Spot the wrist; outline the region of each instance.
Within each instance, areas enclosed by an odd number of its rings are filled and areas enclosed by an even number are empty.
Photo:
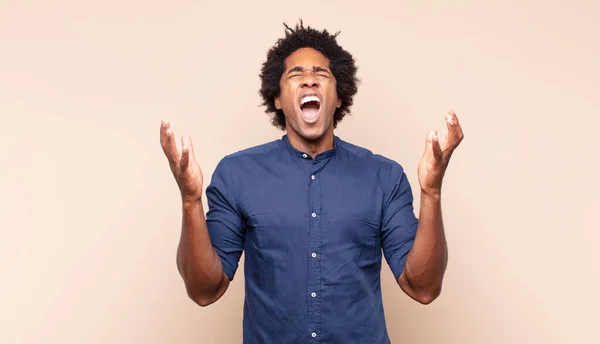
[[[422,187],[421,192],[421,198],[424,199],[435,201],[440,201],[441,199],[441,189],[423,189]]]
[[[197,207],[202,205],[202,198],[194,198],[182,197],[182,204],[184,208],[184,209]]]

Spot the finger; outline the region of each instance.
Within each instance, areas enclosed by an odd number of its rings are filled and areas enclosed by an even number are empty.
[[[162,148],[166,155],[167,137],[167,131],[169,124],[167,120],[162,119],[161,121],[160,132],[160,143]]]
[[[462,131],[462,127],[461,127],[457,117],[453,110],[450,110],[446,116],[446,120],[448,129],[448,148],[453,150],[459,145],[462,140],[464,136]]]
[[[188,168],[189,164],[190,152],[190,148],[189,139],[185,137],[181,137],[182,146],[182,150],[180,162],[180,167],[182,171],[184,171]]]
[[[164,152],[167,157],[171,163],[176,163],[179,158],[180,154],[177,147],[174,137],[174,133],[170,127],[170,123],[165,120],[161,128],[161,143]]]
[[[430,129],[427,134],[426,138],[425,149],[424,154],[426,154],[431,151],[432,151],[432,145],[434,129]]]
[[[440,144],[441,148],[444,153],[444,154],[448,154],[448,151],[452,150],[452,133],[455,129],[453,118],[451,112],[448,112],[445,117],[447,132],[446,137],[442,140]]]
[[[187,139],[188,147],[190,153],[189,154],[189,158],[191,159],[195,159],[195,155],[192,138],[189,136],[185,139]]]
[[[431,150],[433,154],[434,159],[437,161],[441,161],[442,159],[442,150],[439,141],[437,130],[433,129],[430,133],[430,140]]]
[[[442,150],[440,146],[437,130],[433,129],[431,129],[428,133],[427,135],[424,155],[431,154],[435,160],[441,160],[442,156]]]

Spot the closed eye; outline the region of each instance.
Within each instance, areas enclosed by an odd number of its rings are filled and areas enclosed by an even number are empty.
[[[316,66],[312,68],[312,69],[316,76],[325,78],[329,78],[331,74],[328,70],[322,67]],[[287,71],[288,78],[292,78],[301,76],[304,71],[303,67],[297,66]]]

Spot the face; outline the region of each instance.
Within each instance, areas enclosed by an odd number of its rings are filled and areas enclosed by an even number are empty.
[[[323,54],[311,48],[302,48],[289,55],[285,61],[285,70],[280,79],[280,95],[275,97],[275,107],[284,111],[286,122],[286,129],[289,135],[293,135],[307,142],[313,142],[321,140],[328,134],[333,134],[333,120],[336,109],[343,105],[338,97],[336,87],[336,80],[329,66],[329,61]]]

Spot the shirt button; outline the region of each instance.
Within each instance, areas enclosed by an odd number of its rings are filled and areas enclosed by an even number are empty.
[[[312,175],[311,178],[313,180],[316,178],[315,175]]]
[[[314,332],[310,335],[314,338],[314,336],[315,338],[317,334]]]
[[[317,214],[313,212],[311,215],[313,218],[317,216]]]
[[[306,158],[305,159],[309,156],[306,154],[301,155],[304,157],[302,158]]]
[[[311,296],[314,298],[316,297],[316,293],[314,292],[310,294],[312,295]]]
[[[312,253],[311,255],[314,259],[316,257],[316,253]]]

